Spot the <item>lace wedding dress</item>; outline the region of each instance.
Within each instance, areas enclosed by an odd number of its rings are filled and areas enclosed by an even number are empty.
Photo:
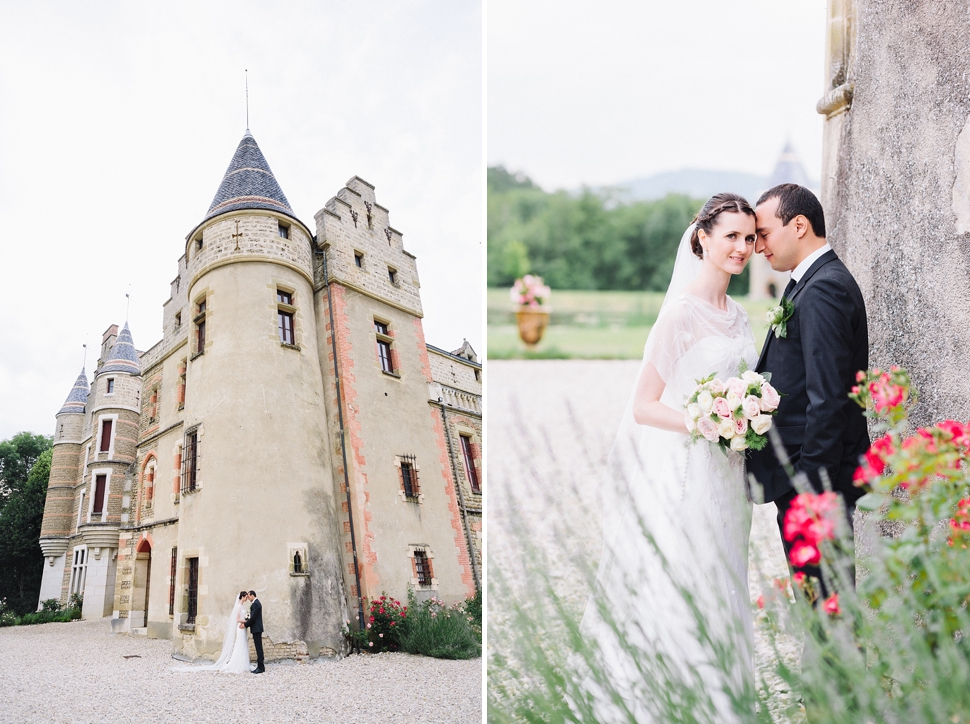
[[[593,697],[598,721],[666,722],[685,709],[693,709],[696,720],[735,722],[731,700],[754,684],[752,623],[747,584],[748,541],[753,507],[747,496],[743,458],[736,452],[725,453],[704,440],[688,445],[686,426],[683,435],[637,424],[633,419],[631,398],[610,457],[610,480],[604,492],[604,550],[593,593],[579,631],[595,645],[594,665],[583,686]],[[738,374],[741,361],[753,368],[757,358],[746,312],[730,298],[724,311],[683,290],[696,274],[699,260],[689,258],[689,230],[682,241],[671,287],[646,346],[641,371],[652,363],[666,384],[660,401],[674,410],[682,410],[697,381],[714,373],[723,380]],[[610,690],[618,694],[621,702],[610,696]]]
[[[221,653],[218,659],[212,664],[197,666],[189,666],[175,667],[175,671],[184,672],[217,671],[228,673],[249,673],[251,669],[248,644],[248,628],[239,628],[239,623],[244,623],[246,619],[247,608],[242,601],[237,599],[228,620]]]

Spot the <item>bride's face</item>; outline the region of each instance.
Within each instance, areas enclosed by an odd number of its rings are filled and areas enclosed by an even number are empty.
[[[719,215],[710,235],[702,230],[698,232],[699,239],[705,250],[705,261],[731,274],[740,274],[743,270],[754,252],[756,240],[756,222],[754,216],[740,212],[724,212]]]

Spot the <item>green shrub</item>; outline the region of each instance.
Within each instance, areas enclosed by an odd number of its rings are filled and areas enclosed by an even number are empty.
[[[401,647],[408,653],[446,659],[467,659],[481,656],[481,646],[478,635],[472,628],[472,616],[465,611],[465,601],[450,608],[437,598],[433,598],[420,604],[415,604],[413,590],[409,590],[409,608],[406,627],[401,635]]]
[[[83,594],[75,592],[69,597],[68,606],[69,609],[75,609],[81,611],[83,607]]]
[[[56,612],[62,608],[58,599],[51,598],[43,601],[41,605],[43,611],[49,611]]]
[[[56,622],[61,622],[66,623],[80,617],[73,611],[43,611],[25,614],[17,619],[16,625],[32,625]]]
[[[479,589],[474,595],[465,601],[465,610],[473,619],[472,623],[476,624],[481,630],[482,622],[482,591]]]

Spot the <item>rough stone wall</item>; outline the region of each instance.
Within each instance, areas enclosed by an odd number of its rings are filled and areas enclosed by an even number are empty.
[[[965,4],[923,0],[857,0],[855,7],[856,34],[848,71],[854,90],[850,109],[826,122],[823,194],[830,242],[856,277],[865,297],[869,321],[871,365],[899,364],[911,370],[921,399],[912,416],[917,425],[949,418],[970,419],[970,378],[966,373],[970,339],[967,310],[970,305],[970,153],[970,31]]]
[[[429,360],[432,378],[436,382],[450,386],[472,394],[480,398],[482,394],[481,365],[467,361],[461,360],[452,355],[444,354],[429,348]]]

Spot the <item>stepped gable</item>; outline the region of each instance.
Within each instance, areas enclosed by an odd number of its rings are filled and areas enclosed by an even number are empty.
[[[249,129],[247,129],[234,154],[226,173],[203,222],[223,213],[241,209],[262,209],[276,211],[298,220]]]
[[[121,372],[139,376],[141,372],[138,353],[135,349],[127,322],[108,354],[107,359],[103,367],[97,371],[97,374],[112,372]]]
[[[90,388],[83,366],[81,372],[63,405],[57,414],[59,415],[63,413],[84,414],[87,400]]]

